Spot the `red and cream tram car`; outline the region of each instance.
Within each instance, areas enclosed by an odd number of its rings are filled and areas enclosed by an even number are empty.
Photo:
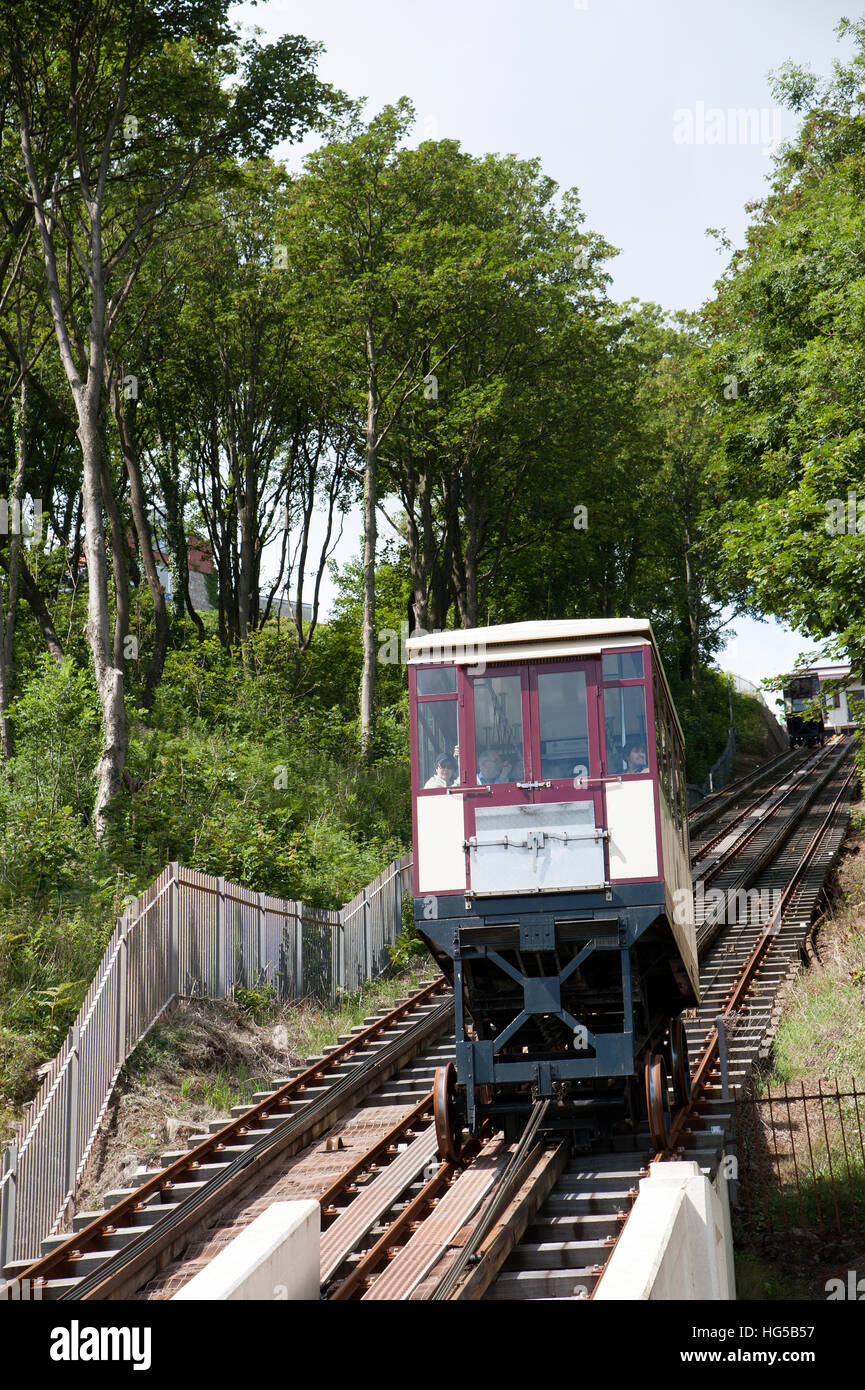
[[[545,1126],[571,1131],[575,1146],[587,1146],[605,1134],[636,1134],[647,1114],[652,1139],[662,1146],[669,1136],[668,1073],[676,1104],[685,1103],[690,1083],[681,1012],[699,998],[689,854],[683,737],[648,620],[622,619],[531,622],[410,637],[408,644],[411,727],[415,913],[418,929],[455,988],[456,1066],[441,1069],[436,1084],[436,1119],[442,1153],[455,1158],[465,1125],[474,1133],[487,1114],[515,1136],[535,1102],[548,1097]]]

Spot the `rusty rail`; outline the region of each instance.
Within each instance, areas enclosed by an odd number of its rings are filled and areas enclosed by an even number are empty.
[[[292,1108],[314,1084],[327,1081],[344,1060],[378,1041],[380,1037],[449,987],[441,976],[317,1062],[146,1181],[139,1189],[105,1212],[57,1248],[21,1272],[12,1283],[74,1276],[83,1254],[109,1248],[107,1242],[128,1216],[144,1208],[150,1199],[168,1195],[179,1181],[195,1178],[195,1172],[208,1158],[217,1157],[236,1139],[241,1139],[261,1121],[283,1118],[290,1124]],[[133,1247],[146,1246],[147,1258],[152,1258],[159,1243],[167,1246],[176,1238],[181,1227],[170,1219],[176,1213],[167,1213],[158,1232],[154,1226],[118,1253],[110,1263],[125,1272]],[[275,1130],[267,1139],[249,1147],[249,1163],[241,1170],[247,1181],[251,1164],[258,1168],[271,1161],[282,1137],[298,1138],[293,1124],[290,1137]],[[194,1200],[199,1196],[224,1200],[219,1177],[207,1183],[204,1191],[185,1200],[184,1228],[204,1215]],[[106,1296],[112,1285],[112,1276],[101,1270],[82,1281],[81,1290],[72,1290],[72,1297]],[[367,1080],[367,1068],[359,1067],[356,1075],[330,1085],[343,1103]],[[321,1101],[295,1117],[298,1128],[307,1117],[311,1129],[321,1107]],[[225,1170],[225,1183],[237,1175],[232,1163]],[[383,1059],[377,1051],[370,1059],[371,1065]],[[398,1038],[393,1046],[403,1046],[408,1038]]]
[[[780,900],[732,985],[722,1013],[726,1015],[735,1012],[746,996],[763,961],[769,953],[776,936],[776,927],[781,921],[796,887],[815,856],[824,837],[827,833],[846,790],[858,773],[854,767],[844,780],[830,807],[812,836],[791,877],[782,892]],[[696,1104],[706,1089],[714,1065],[718,1058],[718,1028],[713,1026],[710,1030],[699,1059],[692,1071],[692,1085],[690,1102],[676,1116],[671,1129],[670,1150],[675,1148],[687,1126],[695,1117]]]

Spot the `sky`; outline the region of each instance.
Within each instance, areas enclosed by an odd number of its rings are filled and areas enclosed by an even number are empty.
[[[280,0],[233,7],[234,21],[259,27],[267,39],[298,32],[324,44],[317,73],[354,98],[367,97],[366,116],[407,94],[419,117],[413,141],[450,137],[474,154],[496,152],[540,159],[543,170],[563,187],[578,189],[587,228],[603,235],[620,253],[608,265],[611,297],[655,301],[668,310],[695,309],[709,297],[727,259],[706,229],[721,230],[738,247],[749,219],[745,204],[764,196],[774,142],[795,136],[795,118],[773,100],[768,75],[789,59],[824,74],[851,49],[833,33],[841,17],[862,12],[849,0],[584,0]],[[814,644],[778,624],[741,618],[718,664],[755,682],[785,669]],[[336,557],[342,563],[359,550],[360,520],[353,517]],[[277,151],[292,169],[300,170],[303,154],[318,142],[315,138]]]

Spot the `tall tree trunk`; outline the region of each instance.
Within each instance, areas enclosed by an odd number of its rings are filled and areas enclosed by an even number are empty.
[[[11,692],[14,675],[14,639],[17,615],[17,604],[20,573],[21,524],[18,532],[13,530],[10,537],[10,555],[9,588],[6,618],[4,661],[7,692]],[[27,457],[27,390],[26,375],[22,375],[16,422],[16,465],[10,500],[17,508],[20,516],[20,505],[23,496]],[[5,700],[0,707],[5,717]]]
[[[174,622],[179,623],[184,614],[185,589],[188,585],[188,564],[189,546],[186,538],[181,497],[181,482],[174,437],[167,444],[167,467],[158,470],[163,491],[166,519],[166,535],[168,550],[167,560],[171,579],[173,618]]]
[[[112,121],[106,131],[97,194],[84,199],[90,223],[90,263],[87,270],[91,299],[87,365],[76,360],[57,268],[55,249],[45,212],[41,180],[33,156],[29,112],[25,103],[19,106],[21,145],[43,253],[47,291],[61,360],[75,404],[83,462],[83,514],[88,572],[88,619],[86,634],[91,650],[103,721],[101,753],[97,767],[97,786],[94,809],[94,827],[98,838],[106,833],[108,808],[120,789],[127,748],[123,670],[112,660],[109,627],[107,558],[103,522],[103,467],[100,411],[105,353],[106,289],[102,250],[101,198],[107,176],[108,154],[121,107],[119,101]],[[122,547],[114,565],[121,563]]]
[[[255,465],[251,451],[244,450],[243,482],[238,505],[240,529],[240,546],[237,603],[239,635],[245,644],[254,623],[257,594],[253,594],[256,570],[255,557],[255,539],[258,501]]]
[[[163,672],[168,643],[169,623],[164,590],[159,580],[153,548],[138,454],[135,442],[133,420],[129,419],[124,411],[116,374],[112,372],[108,375],[112,409],[117,429],[120,449],[129,479],[131,509],[144,571],[154,607],[156,633],[153,655],[148,667],[143,698],[144,709],[150,710]]]
[[[362,630],[363,652],[363,665],[361,689],[361,750],[364,757],[369,755],[374,734],[374,708],[376,677],[376,635],[375,630],[376,610],[375,573],[377,532],[376,505],[376,455],[377,423],[379,407],[375,366],[375,354],[371,326],[367,325],[366,337],[368,372],[368,390],[364,481],[363,623]]]
[[[8,691],[7,666],[5,656],[5,630],[6,620],[4,615],[3,586],[0,582],[0,755],[4,761],[8,762],[11,758],[12,752],[12,740],[11,725],[7,715],[8,703]]]
[[[699,693],[700,681],[700,663],[699,659],[701,598],[698,579],[695,573],[690,553],[691,537],[686,527],[685,538],[685,552],[684,556],[687,600],[688,646],[688,672],[692,696],[696,697]]]
[[[86,387],[75,392],[80,422],[78,434],[83,456],[83,503],[84,541],[88,572],[88,618],[86,633],[93,659],[96,683],[103,719],[103,740],[96,772],[97,788],[94,811],[94,827],[100,839],[106,831],[108,808],[121,789],[128,742],[124,694],[124,669],[113,659],[108,598],[108,566],[103,518],[103,474],[102,441],[99,420],[99,389],[102,376],[91,373]]]
[[[465,581],[465,619],[464,626],[471,629],[478,626],[478,576],[477,567],[479,544],[476,498],[471,464],[469,461],[464,469],[463,482],[464,512],[466,537],[464,551]]]
[[[128,634],[131,609],[127,560],[128,542],[121,514],[114,492],[114,487],[103,431],[101,454],[101,478],[103,507],[108,519],[111,542],[112,573],[114,581],[115,617],[113,640],[113,658],[115,667],[121,671],[125,670],[126,653],[125,642]]]

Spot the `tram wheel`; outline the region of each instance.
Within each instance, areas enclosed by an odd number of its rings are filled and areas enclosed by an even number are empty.
[[[645,1082],[646,1104],[650,1133],[652,1142],[658,1150],[665,1150],[669,1147],[671,1135],[671,1121],[665,1060],[661,1054],[654,1054],[645,1065]]]
[[[443,1066],[437,1067],[434,1086],[434,1120],[440,1158],[444,1162],[458,1163],[462,1144],[462,1127],[460,1110],[457,1103],[456,1088],[457,1076],[454,1064],[450,1062]]]
[[[669,1033],[668,1057],[675,1103],[678,1109],[689,1102],[691,1093],[691,1080],[686,1030],[682,1018],[676,1018],[671,1021]]]

